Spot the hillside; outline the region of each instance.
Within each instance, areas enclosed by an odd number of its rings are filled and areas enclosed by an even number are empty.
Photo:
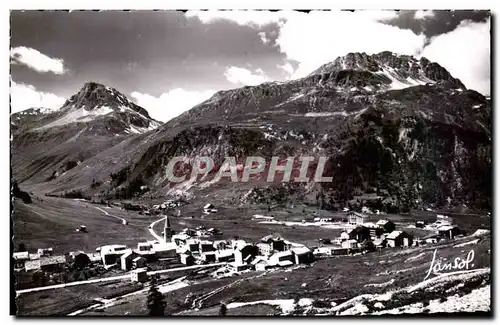
[[[377,198],[371,203],[384,209],[406,210],[427,205],[491,208],[492,149],[491,144],[492,121],[490,100],[474,90],[468,89],[441,66],[424,58],[419,59],[387,52],[378,54],[352,53],[324,65],[305,78],[283,82],[275,82],[218,92],[211,98],[156,129],[102,148],[66,173],[44,184],[43,190],[58,195],[77,190],[87,196],[98,196],[108,198],[133,198],[160,197],[173,193],[215,192],[231,187],[230,199],[240,200],[244,193],[273,191],[277,188],[286,188],[272,201],[286,201],[292,195],[335,209],[350,204],[359,204],[358,199],[366,194],[372,194]],[[188,180],[180,184],[172,184],[166,178],[165,167],[173,156],[194,156],[207,155],[214,159],[216,167],[221,166],[225,156],[235,156],[239,164],[248,156],[261,156],[269,159],[273,155],[298,157],[302,155],[327,156],[329,160],[325,174],[335,179],[330,183],[282,186],[279,182],[267,184],[258,178],[247,184],[227,184],[227,180],[218,183],[212,182],[214,172],[203,179]],[[254,201],[270,200],[256,194]],[[179,171],[189,171],[189,166],[178,166]]]

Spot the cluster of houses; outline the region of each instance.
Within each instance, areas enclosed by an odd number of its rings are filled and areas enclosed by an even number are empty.
[[[369,221],[369,216],[365,214],[356,212],[349,212],[347,221],[348,225],[341,234],[340,237],[333,240],[321,240],[322,245],[314,249],[314,255],[319,256],[344,255],[361,251],[371,244],[374,249],[380,249],[386,247],[410,247],[416,245],[427,243],[435,243],[443,239],[452,239],[464,233],[457,226],[452,224],[451,219],[445,216],[438,215],[435,223],[431,227],[422,221],[416,221],[416,227],[423,228],[433,232],[421,239],[415,238],[407,232],[402,230],[396,230],[396,225],[391,221],[387,219],[381,219],[374,223]]]
[[[37,270],[56,271],[69,263],[78,261],[82,263],[101,263],[106,269],[119,268],[125,271],[133,269],[144,271],[133,273],[137,276],[144,276],[148,263],[159,260],[174,260],[186,265],[227,262],[226,271],[239,271],[251,269],[260,271],[276,267],[285,267],[296,264],[308,263],[321,256],[345,255],[366,250],[368,245],[375,249],[386,247],[408,247],[421,243],[434,243],[444,238],[452,239],[463,233],[449,218],[439,215],[436,222],[431,225],[421,224],[422,228],[433,231],[421,241],[403,230],[396,230],[396,226],[391,220],[381,219],[374,223],[369,221],[366,213],[348,212],[347,226],[338,238],[331,240],[322,240],[320,247],[316,247],[312,250],[302,245],[293,243],[277,236],[268,235],[255,244],[240,239],[222,240],[208,240],[209,237],[223,234],[216,228],[207,229],[202,226],[192,229],[187,228],[176,234],[172,227],[168,215],[165,219],[163,234],[163,240],[141,242],[133,249],[123,245],[107,245],[97,248],[95,252],[87,253],[80,251],[54,256],[51,248],[38,250],[37,253],[17,252],[13,254],[16,270],[33,271]],[[210,210],[214,207],[206,205],[203,210]]]

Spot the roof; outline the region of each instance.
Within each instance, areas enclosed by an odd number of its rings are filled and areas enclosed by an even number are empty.
[[[211,241],[205,240],[201,240],[199,244],[204,245],[213,245],[213,242]]]
[[[204,208],[205,209],[211,208],[214,206],[210,203],[209,203],[205,205]]]
[[[350,239],[346,241],[349,243],[357,243],[357,240],[355,239]]]
[[[25,270],[28,271],[33,270],[40,269],[41,265],[40,260],[30,260],[25,262]]]
[[[223,250],[218,250],[216,253],[217,256],[220,257],[225,257],[230,256],[234,254],[234,250],[230,249],[227,249]]]
[[[156,251],[161,251],[176,250],[177,248],[178,247],[174,244],[176,243],[159,243],[161,244],[157,244],[153,245],[153,250]]]
[[[280,266],[289,266],[295,264],[291,261],[287,260],[285,261],[279,261],[277,264]]]
[[[349,239],[349,234],[345,231],[343,231],[340,236],[341,239]]]
[[[377,221],[376,225],[382,226],[391,221],[387,219],[381,219]]]
[[[295,247],[290,249],[294,254],[299,255],[303,254],[307,254],[311,252],[309,248],[305,247]]]
[[[292,252],[290,251],[284,251],[280,252],[277,252],[271,256],[273,257],[277,257],[277,258],[285,256],[291,256],[292,254]]]
[[[402,231],[395,231],[391,232],[391,233],[387,235],[386,239],[395,239],[401,235],[404,234],[409,235],[406,232]]]
[[[13,253],[13,257],[15,260],[22,259],[29,259],[29,252],[25,251],[26,252],[15,252]]]
[[[131,249],[130,251],[128,251],[120,257],[122,258],[120,259],[125,259],[133,255],[131,254],[133,253]]]
[[[58,264],[62,264],[66,263],[66,257],[61,255],[57,256],[44,257],[40,258],[39,263],[40,261],[40,266],[54,265]]]
[[[455,226],[456,225],[444,225],[437,228],[438,231],[448,231],[459,227]]]
[[[134,257],[133,261],[136,262],[140,260],[141,259],[146,259],[143,257],[139,256],[135,258]]]
[[[368,216],[364,214],[352,211],[350,212],[349,213],[349,214],[353,214],[358,217],[367,218],[368,218]]]
[[[362,223],[364,224],[362,225],[368,228],[377,228],[377,225],[372,222],[371,222]]]

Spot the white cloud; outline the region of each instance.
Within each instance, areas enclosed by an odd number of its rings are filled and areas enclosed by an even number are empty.
[[[224,74],[229,82],[240,85],[257,85],[265,82],[270,81],[270,78],[264,73],[262,69],[255,70],[255,73],[247,69],[233,66],[228,68],[227,67]]]
[[[280,68],[284,70],[286,74],[286,79],[290,79],[292,75],[293,75],[295,70],[292,65],[288,62],[286,62],[282,65],[278,65],[278,68]]]
[[[438,63],[448,70],[453,76],[460,79],[468,89],[470,88],[487,95],[490,95],[490,19],[486,22],[482,23],[476,23],[469,21],[464,21],[454,30],[448,33],[437,36],[431,40],[430,44],[423,50],[422,55],[430,60]]]
[[[242,10],[232,10],[228,11],[216,10],[209,10],[207,11],[188,11],[186,14],[187,17],[197,17],[204,23],[209,23],[222,20],[226,20],[234,22],[240,25],[248,25],[261,26],[272,23],[276,23],[291,11],[281,11],[277,12],[248,10],[250,11]]]
[[[258,34],[264,44],[270,43],[269,42],[270,40],[266,37],[266,33],[264,32],[259,32]]]
[[[164,93],[157,97],[147,94],[136,92],[131,93],[131,95],[135,100],[138,105],[146,109],[153,118],[165,122],[179,115],[211,97],[216,92],[212,90],[200,91],[190,91],[180,88],[176,88]]]
[[[56,58],[52,58],[42,53],[35,49],[27,47],[21,46],[10,49],[10,55],[11,63],[24,65],[38,72],[44,73],[49,72],[56,74],[64,74],[66,71],[63,59]]]
[[[435,15],[436,14],[432,11],[434,10],[417,10],[414,15],[414,18],[418,20],[421,20],[434,17]]]
[[[299,66],[292,78],[304,77],[322,65],[350,52],[364,52],[371,54],[387,50],[397,53],[414,55],[423,47],[425,39],[424,35],[416,35],[412,31],[399,29],[398,27],[386,25],[379,22],[380,19],[386,19],[396,14],[391,11],[374,11],[340,12],[314,11],[307,14],[299,13],[282,24],[276,42],[281,52],[285,54],[287,58],[299,62]]]
[[[57,109],[61,107],[65,102],[65,98],[60,97],[52,93],[49,93],[38,91],[34,86],[21,83],[17,83],[11,79],[11,86],[10,90],[11,100],[11,113],[18,112],[27,109],[35,107],[41,107],[46,108]]]

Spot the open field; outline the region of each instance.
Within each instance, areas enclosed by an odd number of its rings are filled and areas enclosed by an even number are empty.
[[[97,247],[107,244],[123,244],[136,246],[137,242],[154,239],[147,230],[148,225],[157,218],[150,216],[145,216],[114,208],[109,208],[102,205],[95,205],[87,202],[75,200],[49,197],[44,197],[40,200],[35,198],[32,204],[25,204],[16,199],[14,203],[14,210],[12,214],[14,239],[15,248],[20,243],[24,243],[30,251],[46,247],[53,247],[55,253],[63,253],[77,250],[94,251]],[[119,219],[106,215],[95,207],[100,208],[113,215],[122,217],[128,221],[129,225],[123,225]],[[79,233],[74,230],[81,225],[86,225],[89,233]]]

